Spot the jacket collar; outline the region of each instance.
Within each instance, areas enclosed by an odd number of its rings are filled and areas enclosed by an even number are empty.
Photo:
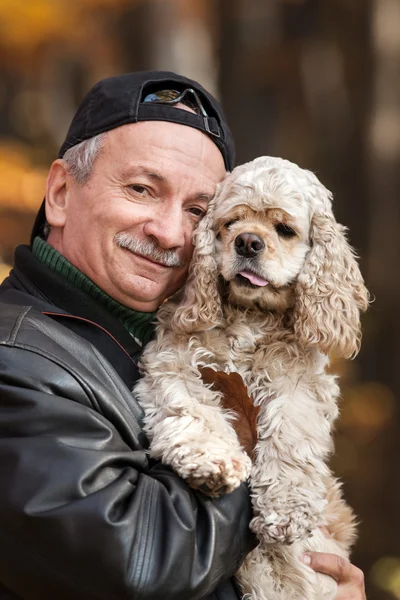
[[[0,300],[7,303],[28,305],[52,318],[56,319],[68,328],[85,338],[98,348],[111,363],[129,386],[138,376],[137,366],[133,369],[132,360],[136,363],[141,353],[141,348],[119,320],[108,313],[103,306],[59,275],[51,270],[34,256],[28,246],[20,246],[16,249],[14,267],[9,276],[0,287]]]

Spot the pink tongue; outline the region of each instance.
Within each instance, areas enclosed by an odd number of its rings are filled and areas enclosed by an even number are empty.
[[[246,278],[254,285],[260,286],[264,286],[268,285],[269,281],[260,278],[253,273],[247,271],[246,271],[239,272],[240,275]]]

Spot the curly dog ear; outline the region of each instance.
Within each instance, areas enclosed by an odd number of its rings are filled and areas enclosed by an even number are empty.
[[[218,284],[218,270],[215,258],[215,233],[213,229],[213,224],[215,204],[215,198],[209,204],[206,216],[201,220],[193,235],[194,252],[189,272],[188,280],[183,291],[183,297],[173,317],[172,326],[178,331],[189,333],[209,329],[219,324],[222,317],[222,308]]]
[[[354,252],[346,240],[345,233],[346,229],[335,221],[330,205],[329,195],[323,201],[324,208],[315,213],[312,220],[310,234],[312,247],[297,281],[296,298],[293,318],[294,331],[303,345],[316,344],[324,353],[335,352],[347,358],[355,356],[359,350],[361,338],[360,321],[360,312],[367,309],[369,296],[359,269]],[[324,194],[329,192],[323,187]]]

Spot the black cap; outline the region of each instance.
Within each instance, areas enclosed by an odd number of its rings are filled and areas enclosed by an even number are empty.
[[[58,157],[62,158],[67,150],[85,140],[123,125],[140,121],[167,121],[186,125],[200,130],[210,137],[220,150],[224,159],[226,170],[232,171],[235,159],[234,142],[221,107],[214,97],[197,82],[172,72],[160,71],[131,73],[112,77],[99,81],[85,96],[72,121],[65,140],[60,149]],[[169,105],[153,103],[143,103],[142,101],[147,94],[161,90],[172,89],[182,91],[191,87],[200,98],[208,117],[181,110]],[[41,235],[45,219],[45,203],[43,202],[38,212],[32,231],[31,243],[37,235]]]

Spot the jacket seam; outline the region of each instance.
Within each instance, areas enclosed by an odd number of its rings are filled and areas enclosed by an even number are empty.
[[[148,535],[150,526],[150,515],[154,500],[152,492],[156,482],[150,478],[149,481],[149,490],[146,491],[150,499],[145,505],[147,509],[145,514],[141,522],[140,533],[141,538],[144,531],[146,536],[143,536],[144,542],[142,547],[143,549],[140,556],[136,562],[136,566],[129,583],[131,584],[136,577],[137,581],[135,587],[137,589],[136,598],[140,598],[143,594],[140,593],[139,588],[143,578],[143,573],[146,562],[146,558],[148,557],[150,544],[148,539]],[[142,495],[143,497],[144,492],[143,490]]]
[[[12,328],[8,338],[0,342],[0,344],[4,345],[6,344],[10,344],[14,345],[23,321],[28,313],[31,309],[29,305],[28,307],[22,307],[25,309],[19,313]]]
[[[113,382],[112,376],[108,369],[106,364],[107,360],[101,352],[93,345],[93,351],[97,359],[101,364],[104,368],[108,381]],[[132,412],[133,416],[134,416],[138,423],[139,429],[143,431],[143,410],[139,403],[138,404],[139,408],[142,410],[142,414],[140,416],[135,414]],[[131,411],[132,409],[128,406],[124,405],[118,400],[115,397],[114,399],[118,404],[120,406],[126,410]],[[131,389],[130,392],[133,400],[135,395],[133,395]]]
[[[144,590],[146,585],[147,577],[149,570],[150,562],[150,558],[153,545],[153,538],[154,530],[152,530],[150,537],[150,530],[151,522],[154,523],[157,521],[158,503],[156,503],[156,494],[152,494],[153,489],[156,485],[155,481],[151,479],[152,486],[149,505],[148,515],[148,519],[146,534],[146,539],[147,541],[144,553],[144,558],[142,572],[140,577],[139,584],[140,589]],[[156,504],[155,511],[152,510],[155,502]],[[152,515],[152,522],[150,519],[150,515]],[[145,566],[145,572],[143,569]]]

